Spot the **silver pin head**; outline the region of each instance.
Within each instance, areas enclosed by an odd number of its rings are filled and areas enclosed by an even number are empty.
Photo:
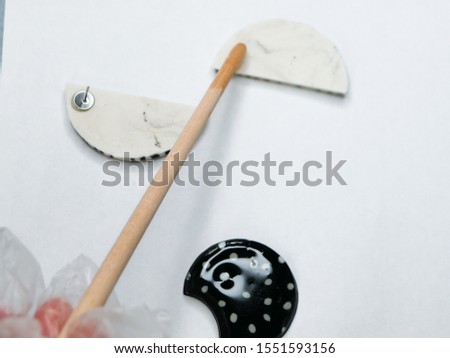
[[[76,110],[81,111],[86,111],[93,107],[95,100],[94,96],[89,92],[89,85],[84,91],[80,91],[75,94],[72,99],[72,105]]]

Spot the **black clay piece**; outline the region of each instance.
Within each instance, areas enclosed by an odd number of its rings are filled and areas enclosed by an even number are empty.
[[[297,285],[289,268],[283,258],[270,248],[260,243],[243,239],[234,239],[219,243],[210,247],[199,256],[190,269],[186,277],[184,287],[184,294],[198,299],[206,304],[212,312],[218,324],[220,337],[239,338],[275,338],[283,336],[292,322],[297,308],[298,296]]]

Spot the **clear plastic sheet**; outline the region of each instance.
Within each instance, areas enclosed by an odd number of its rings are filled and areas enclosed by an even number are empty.
[[[79,256],[56,273],[46,289],[39,263],[34,257],[9,230],[0,227],[0,337],[57,337],[72,311],[91,281],[98,268],[93,261],[83,255]],[[153,311],[144,306],[129,309],[121,307],[116,296],[112,294],[106,306],[90,311],[75,322],[69,332],[69,337],[169,337],[169,322],[168,315],[163,312]]]
[[[15,315],[26,315],[33,309],[36,301],[44,288],[44,282],[40,266],[34,257],[8,229],[0,228],[0,317]]]

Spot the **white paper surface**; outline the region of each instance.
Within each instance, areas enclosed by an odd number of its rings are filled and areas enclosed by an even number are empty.
[[[4,20],[4,12],[5,0],[0,0],[0,68],[1,70],[2,57],[3,39]]]
[[[448,337],[450,333],[450,186],[449,136],[450,130],[449,1],[344,1],[198,1],[100,0],[96,1],[16,0],[7,2],[0,104],[0,148],[3,155],[0,173],[0,226],[8,226],[40,260],[47,281],[62,266],[82,253],[100,264],[146,188],[138,186],[137,172],[132,187],[102,187],[104,157],[90,149],[74,132],[66,115],[63,92],[67,81],[111,90],[196,105],[213,77],[210,65],[220,46],[236,31],[258,21],[278,18],[308,23],[336,44],[348,67],[351,84],[350,94],[344,98],[242,78],[234,78],[194,151],[198,160],[260,160],[270,151],[274,160],[323,161],[329,149],[337,160],[348,160],[341,172],[349,185],[305,187],[266,186],[173,187],[165,200],[117,286],[117,295],[124,305],[142,304],[168,310],[173,318],[174,337],[216,337],[217,327],[208,309],[199,302],[182,294],[183,277],[196,257],[210,245],[228,238],[242,237],[265,243],[285,257],[299,284],[299,307],[288,337]]]

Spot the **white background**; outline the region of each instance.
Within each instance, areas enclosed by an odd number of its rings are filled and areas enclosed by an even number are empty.
[[[308,23],[335,43],[347,64],[351,82],[350,94],[343,98],[241,78],[234,79],[212,117],[206,131],[194,150],[199,160],[261,160],[269,150],[275,160],[324,161],[326,150],[332,150],[335,158],[348,160],[341,172],[349,186],[292,187],[259,185],[255,187],[173,187],[117,286],[117,294],[125,306],[146,303],[151,307],[167,309],[172,316],[174,337],[216,337],[217,327],[206,306],[181,294],[184,277],[193,260],[207,247],[226,238],[243,237],[265,243],[285,257],[300,285],[299,309],[287,337],[433,337],[450,336],[450,185],[449,137],[450,133],[450,2],[443,0],[425,1],[375,0],[210,1],[88,0],[68,1],[44,0],[7,0],[0,105],[0,225],[9,227],[39,259],[47,282],[57,270],[82,252],[100,264],[145,189],[138,186],[109,188],[102,186],[104,157],[88,148],[73,130],[66,115],[63,92],[67,81],[122,92],[196,105],[214,75],[209,65],[222,44],[235,32],[255,22],[276,18]]]

